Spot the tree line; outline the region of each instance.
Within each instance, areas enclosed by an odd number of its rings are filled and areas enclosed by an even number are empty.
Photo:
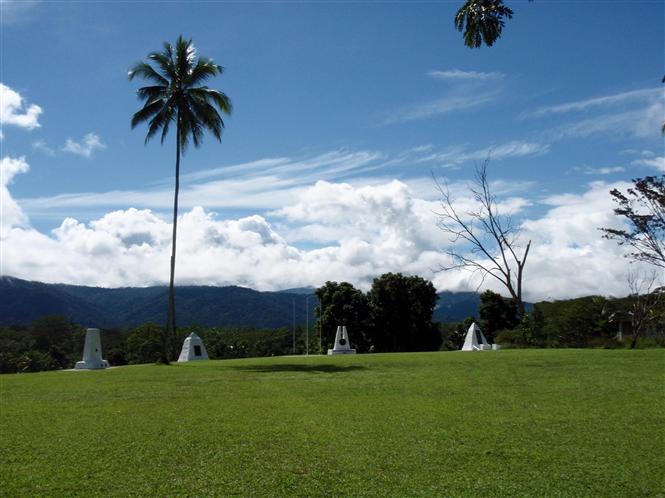
[[[312,353],[323,354],[332,346],[337,325],[347,325],[352,346],[360,353],[453,350],[460,350],[469,326],[476,320],[489,340],[511,348],[586,348],[665,347],[665,300],[655,299],[649,310],[649,320],[640,319],[639,309],[645,309],[645,300],[659,292],[640,293],[621,298],[595,296],[541,303],[526,307],[526,314],[521,319],[516,301],[488,290],[481,294],[478,313],[459,323],[433,323],[432,316],[437,297],[432,283],[420,277],[389,273],[374,280],[372,287],[366,294],[347,282],[328,282],[315,291],[320,301],[315,325],[307,331],[303,326],[278,328],[224,327],[180,327],[175,340],[179,346],[192,331],[202,338],[211,359],[226,359]],[[70,368],[81,359],[86,329],[62,316],[45,316],[29,324],[0,328],[0,373],[32,372]],[[103,355],[113,366],[160,362],[166,327],[150,323],[138,327],[104,329],[101,334]]]

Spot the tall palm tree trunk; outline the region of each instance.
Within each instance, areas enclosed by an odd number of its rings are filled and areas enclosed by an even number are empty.
[[[168,303],[168,308],[166,334],[164,348],[165,363],[169,363],[169,357],[175,356],[176,327],[174,284],[176,254],[177,224],[179,187],[179,180],[180,158],[181,154],[180,147],[180,131],[181,133],[180,113],[178,109],[176,135],[176,158],[175,181],[174,203],[173,216],[172,249],[170,263],[170,277]]]

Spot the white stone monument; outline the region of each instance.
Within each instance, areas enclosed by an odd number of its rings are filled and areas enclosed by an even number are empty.
[[[463,345],[461,349],[463,351],[480,351],[498,349],[499,345],[490,345],[487,341],[479,326],[474,322],[469,328]]]
[[[201,338],[196,334],[192,332],[184,341],[178,360],[178,362],[184,362],[196,360],[208,360],[209,358],[205,347]]]
[[[107,360],[102,359],[102,352],[100,336],[100,330],[96,328],[87,328],[84,346],[83,359],[75,364],[75,369],[104,369],[109,367],[109,364]]]
[[[329,349],[327,355],[345,354],[356,354],[356,350],[351,348],[346,326],[338,326],[336,332],[335,341],[333,349]]]

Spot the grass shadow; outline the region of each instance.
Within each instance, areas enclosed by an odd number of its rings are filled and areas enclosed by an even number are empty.
[[[338,373],[364,369],[367,367],[354,365],[352,366],[343,366],[324,364],[307,365],[297,364],[274,364],[272,365],[232,366],[233,369],[249,372],[265,373],[288,372],[304,372],[327,373]]]

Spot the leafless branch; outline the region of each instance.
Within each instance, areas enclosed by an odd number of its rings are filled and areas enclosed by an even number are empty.
[[[514,224],[511,216],[501,214],[495,197],[492,193],[487,175],[489,159],[477,168],[473,185],[470,189],[474,202],[479,207],[461,213],[456,209],[447,184],[434,176],[435,185],[440,195],[440,211],[436,212],[438,228],[448,235],[452,246],[446,253],[451,256],[451,264],[440,267],[441,271],[463,269],[482,276],[482,281],[489,276],[499,281],[518,304],[520,315],[524,316],[524,307],[522,299],[522,281],[524,268],[531,244],[529,240],[522,252],[520,246],[520,229]]]

